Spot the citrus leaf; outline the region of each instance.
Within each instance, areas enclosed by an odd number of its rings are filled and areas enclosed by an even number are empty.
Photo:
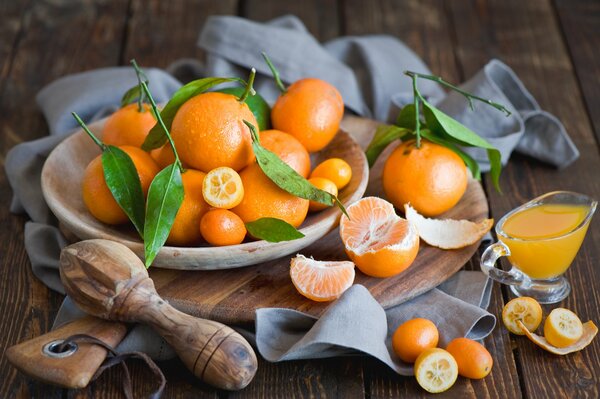
[[[132,222],[139,234],[143,237],[144,225],[144,197],[138,173],[133,162],[127,153],[117,147],[109,145],[105,147],[101,159],[106,183],[114,198],[118,204]]]
[[[153,180],[150,186],[148,193],[144,231],[145,264],[147,268],[151,265],[154,259],[167,239],[176,216],[184,197],[184,191],[180,168],[175,164],[171,164],[158,173]]]
[[[252,222],[246,223],[246,227],[248,231],[253,237],[271,242],[289,241],[305,237],[305,235],[299,231],[293,226],[281,219],[268,217],[264,217]]]
[[[490,172],[494,186],[498,192],[501,192],[499,181],[502,166],[500,152],[483,138],[464,125],[447,115],[423,99],[424,111],[425,119],[430,130],[439,135],[445,134],[457,144],[461,145],[481,148],[486,149],[491,168]]]
[[[472,176],[477,180],[481,180],[481,174],[478,162],[465,152],[455,143],[439,136],[426,129],[421,130],[421,135],[426,139],[436,144],[438,144],[448,148],[457,154],[465,163],[471,172]]]
[[[167,129],[171,129],[172,122],[177,112],[182,105],[191,98],[204,92],[217,85],[228,82],[237,82],[245,84],[244,80],[237,78],[230,78],[210,77],[201,79],[195,80],[183,86],[176,91],[164,108],[160,113],[160,115]],[[141,148],[147,151],[161,147],[167,140],[167,138],[161,126],[157,123],[150,131]]]
[[[136,85],[125,92],[121,100],[121,107],[124,107],[134,102],[140,98],[142,92],[139,85]]]
[[[319,189],[313,185],[283,161],[275,154],[262,146],[257,132],[255,126],[244,119],[244,123],[250,128],[253,148],[257,162],[265,175],[279,187],[289,193],[298,197],[314,201],[330,206],[336,204],[343,213],[347,215],[346,210],[337,197],[323,190]]]
[[[415,122],[415,104],[406,104],[400,111],[396,120],[395,125],[406,129],[415,130],[416,125]]]
[[[259,131],[267,130],[271,128],[270,117],[271,109],[269,105],[259,93],[247,97],[245,101],[257,120]],[[237,97],[241,97],[246,89],[242,87],[232,87],[228,88],[220,89],[217,92],[235,95]]]
[[[410,133],[410,130],[405,128],[392,125],[381,124],[377,128],[374,136],[367,148],[365,152],[370,168],[374,165],[379,156],[391,142],[397,140]]]

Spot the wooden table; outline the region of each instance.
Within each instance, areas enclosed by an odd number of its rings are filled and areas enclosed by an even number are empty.
[[[434,72],[456,83],[465,80],[492,58],[497,57],[513,67],[543,108],[561,118],[582,156],[575,164],[561,171],[520,155],[514,155],[500,178],[505,195],[493,193],[489,176],[485,178],[492,216],[497,219],[509,210],[535,196],[557,189],[574,190],[600,199],[600,56],[600,1],[567,0],[416,0],[412,1],[310,0],[284,2],[280,0],[157,1],[127,0],[50,1],[30,0],[1,0],[0,11],[0,164],[13,144],[47,135],[47,126],[33,99],[42,86],[66,74],[101,67],[127,64],[134,56],[141,65],[164,67],[179,57],[202,57],[194,42],[207,15],[232,14],[262,21],[290,12],[300,17],[319,40],[328,40],[340,35],[387,33],[404,41],[421,56]],[[336,397],[343,398],[416,397],[425,396],[413,378],[400,377],[372,358],[356,358],[287,362],[274,365],[261,360],[257,376],[247,389],[234,393],[219,392],[195,380],[177,360],[161,364],[169,382],[164,397],[222,398],[227,397]],[[504,328],[499,327],[484,341],[496,361],[491,374],[480,382],[460,378],[446,397],[600,397],[600,339],[582,352],[564,357],[549,356],[525,339],[509,335]],[[23,225],[27,218],[9,213],[11,191],[2,168],[0,184],[0,349],[48,331],[62,299],[33,277],[23,243]],[[575,290],[562,305],[576,311],[582,319],[600,321],[600,220],[597,216],[568,276]],[[20,374],[2,357],[0,361],[0,397],[120,397],[121,378],[116,369],[106,373],[85,390],[69,392],[32,381]],[[132,363],[136,398],[153,387],[151,375],[137,363]],[[505,288],[495,285],[489,310],[497,316],[510,296]],[[478,269],[478,259],[476,255],[465,268]]]

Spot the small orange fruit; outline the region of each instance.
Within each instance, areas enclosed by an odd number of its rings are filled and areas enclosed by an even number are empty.
[[[151,151],[150,154],[157,164],[161,169],[161,170],[175,162],[175,157],[171,147],[169,143],[168,143],[158,148]]]
[[[182,175],[182,181],[184,189],[184,199],[178,211],[169,235],[167,240],[167,244],[181,246],[188,246],[200,243],[202,239],[199,229],[200,220],[205,213],[209,211],[210,207],[205,201],[202,194],[203,181],[205,180],[206,173],[188,168]]]
[[[310,172],[310,157],[308,152],[300,142],[293,136],[287,133],[277,130],[266,130],[260,132],[260,140],[263,147],[277,154],[279,158],[287,164],[299,174],[304,177],[307,178]]]
[[[280,95],[273,107],[271,113],[271,119],[273,128],[289,133],[298,139],[309,152],[315,152],[324,148],[333,138],[337,133],[344,111],[344,105],[342,97],[336,88],[330,84],[322,80],[314,78],[305,78],[297,81],[288,87],[286,92]]]
[[[105,144],[117,146],[128,145],[136,147],[141,147],[148,133],[157,122],[152,111],[148,104],[143,104],[144,111],[140,113],[137,102],[121,108],[114,113],[107,119],[102,131],[102,140]]]
[[[329,301],[336,299],[352,285],[355,277],[354,264],[348,261],[318,261],[299,254],[291,260],[290,275],[293,283],[300,294],[312,300],[320,302]]]
[[[438,348],[430,348],[422,352],[414,363],[414,371],[417,381],[422,388],[431,393],[438,393],[446,391],[453,386],[457,379],[458,375],[458,366],[456,361],[452,355],[444,349]]]
[[[502,314],[502,319],[505,326],[511,333],[518,335],[524,335],[525,331],[521,327],[517,321],[521,321],[529,331],[535,331],[541,323],[543,314],[541,306],[534,298],[528,297],[519,297],[511,300],[503,307]]]
[[[336,185],[332,181],[325,178],[317,177],[313,177],[308,180],[311,184],[317,188],[325,191],[337,197],[338,191]],[[328,205],[324,204],[314,201],[309,201],[309,211],[313,212],[322,210],[328,207]]]
[[[173,120],[171,128],[171,134],[177,148],[178,153],[183,162],[193,168],[206,172],[219,167],[225,166],[239,171],[251,163],[254,159],[250,129],[244,124],[244,120],[258,126],[254,115],[245,103],[239,102],[237,98],[230,94],[215,92],[209,92],[195,96],[184,103],[177,112]]]
[[[461,376],[472,379],[481,379],[488,375],[491,371],[493,364],[493,358],[487,349],[478,342],[467,338],[456,338],[449,343],[446,349],[455,359],[458,365],[458,372]]]
[[[392,337],[392,343],[394,351],[398,356],[402,360],[409,363],[413,363],[422,352],[427,349],[436,347],[439,339],[439,333],[437,328],[434,323],[427,319],[421,318],[415,318],[405,322],[398,327]]]
[[[128,221],[128,217],[115,200],[105,181],[101,155],[99,155],[90,162],[85,170],[82,183],[82,191],[83,201],[87,208],[94,217],[102,222],[109,224],[121,224]],[[118,147],[128,154],[136,167],[144,195],[146,195],[150,185],[155,175],[159,172],[159,168],[149,154],[139,148],[128,146]]]
[[[305,199],[297,197],[281,189],[266,176],[257,163],[253,163],[239,173],[244,189],[244,195],[240,204],[231,210],[246,223],[251,222],[264,217],[271,217],[281,219],[295,227],[299,227],[306,217],[309,205],[309,201]]]
[[[422,139],[421,147],[417,148],[414,140],[410,140],[398,146],[392,153],[385,162],[382,178],[383,187],[387,197],[398,209],[403,209],[405,204],[409,203],[421,214],[430,217],[440,215],[455,206],[461,198],[466,190],[468,181],[467,169],[461,158],[455,152],[445,147]]]
[[[225,209],[212,209],[205,214],[201,219],[199,228],[202,235],[207,242],[213,245],[218,246],[236,245],[242,243],[246,234],[246,228],[242,220],[234,213]]]
[[[577,315],[573,312],[564,308],[554,308],[547,317],[544,324],[544,335],[547,341],[552,345],[559,348],[567,347],[577,342],[583,336],[583,324]]]
[[[234,170],[228,167],[220,167],[210,171],[206,176],[203,184],[202,193],[205,201],[214,207],[226,209],[230,209],[236,206],[242,201],[244,194],[244,188],[239,174]]]
[[[319,164],[313,171],[310,176],[313,177],[320,177],[328,179],[333,182],[334,182],[338,190],[342,189],[350,182],[352,175],[352,170],[349,164],[345,161],[339,158],[330,158]]]
[[[388,277],[400,273],[410,266],[416,257],[419,249],[419,236],[414,225],[396,214],[392,204],[378,197],[366,197],[345,208],[350,218],[342,215],[340,222],[340,235],[348,255],[362,272],[368,275],[376,277]]]

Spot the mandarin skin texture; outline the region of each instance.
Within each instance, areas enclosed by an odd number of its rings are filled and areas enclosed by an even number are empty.
[[[245,103],[240,103],[234,95],[215,92],[210,92],[198,95],[185,102],[177,112],[172,123],[171,134],[180,157],[185,164],[207,173],[214,168],[225,166],[240,171],[254,160],[250,130],[243,122],[245,120],[257,127],[257,123],[253,114]]]

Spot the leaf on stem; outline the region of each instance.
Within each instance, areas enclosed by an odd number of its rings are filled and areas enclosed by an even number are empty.
[[[374,165],[379,156],[391,142],[399,139],[412,132],[409,129],[392,125],[382,124],[378,126],[374,136],[367,148],[365,152],[370,168]]]
[[[298,197],[314,201],[330,206],[335,204],[347,215],[345,208],[337,199],[337,197],[323,190],[317,188],[288,165],[280,159],[277,155],[263,147],[260,143],[259,137],[255,127],[249,122],[245,120],[243,121],[249,128],[251,132],[253,149],[258,163],[265,175],[279,187],[289,193]]]
[[[246,227],[248,231],[253,237],[271,242],[289,241],[305,237],[305,235],[299,231],[293,226],[282,220],[277,218],[265,217],[252,222],[246,223]]]
[[[144,198],[139,176],[133,162],[127,153],[115,146],[106,146],[101,157],[105,180],[108,187],[117,203],[130,219],[134,225],[139,234],[143,237],[144,229]]]
[[[142,93],[141,88],[140,90],[140,85],[136,85],[125,92],[121,100],[121,107],[124,107],[130,104],[135,102],[141,97]]]
[[[180,168],[175,164],[171,164],[158,173],[153,180],[149,188],[146,209],[144,233],[145,264],[147,268],[151,265],[159,251],[166,241],[184,197],[184,191]]]
[[[416,112],[414,104],[406,104],[400,111],[396,120],[395,125],[404,128],[409,129],[414,131],[416,126],[415,121],[415,112]]]
[[[191,98],[202,93],[215,86],[223,83],[232,82],[237,82],[245,85],[244,80],[237,78],[230,78],[210,77],[193,81],[185,85],[176,91],[164,108],[160,113],[160,115],[167,129],[171,128],[172,122],[177,112],[182,105]],[[147,151],[161,147],[167,140],[166,134],[158,122],[150,131],[141,148]]]
[[[446,147],[456,153],[464,162],[471,172],[472,176],[477,180],[481,180],[481,174],[478,162],[465,152],[454,142],[450,140],[443,138],[438,135],[434,134],[428,129],[422,129],[421,134],[424,138],[436,144]]]
[[[482,148],[486,149],[491,168],[490,172],[494,186],[498,192],[502,192],[499,185],[499,180],[501,169],[501,161],[500,152],[483,138],[459,122],[444,113],[423,99],[421,99],[424,106],[424,114],[428,127],[431,131],[440,135],[445,134],[456,141],[457,143],[462,145]]]

